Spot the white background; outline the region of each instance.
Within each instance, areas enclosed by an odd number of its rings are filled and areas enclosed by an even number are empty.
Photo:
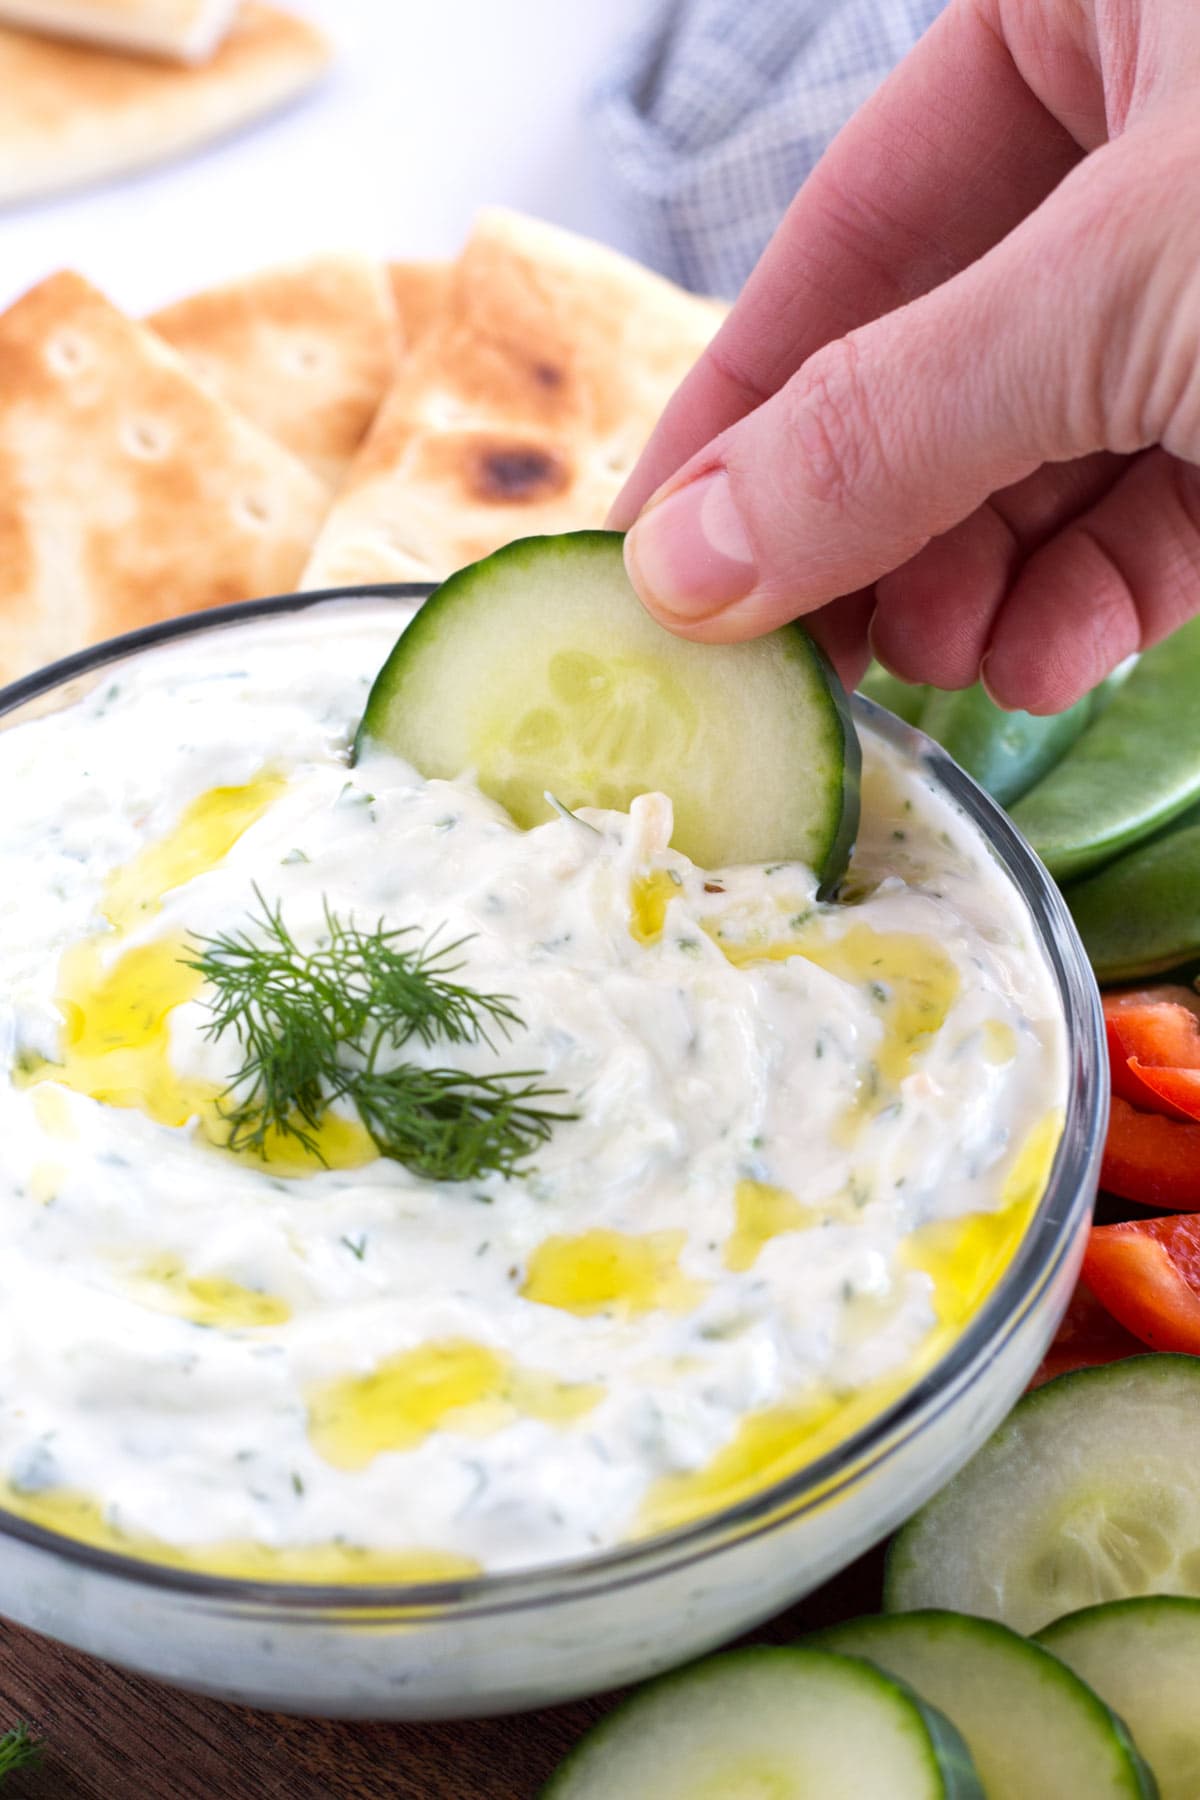
[[[398,258],[452,255],[479,204],[503,202],[623,245],[620,218],[608,195],[603,160],[583,107],[614,45],[653,12],[654,0],[282,0],[322,25],[333,41],[337,59],[324,84],[289,110],[182,161],[106,186],[0,211],[0,306],[59,266],[77,267],[127,310],[140,312],[224,277],[322,249],[357,249]]]

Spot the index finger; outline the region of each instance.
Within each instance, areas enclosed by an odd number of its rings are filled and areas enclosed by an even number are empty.
[[[987,251],[1043,200],[1081,155],[1080,147],[1027,86],[1004,43],[969,0],[956,0],[837,137],[800,190],[716,338],[672,399],[609,516],[612,526],[628,528],[651,495],[705,444],[777,391],[817,348],[938,285]]]

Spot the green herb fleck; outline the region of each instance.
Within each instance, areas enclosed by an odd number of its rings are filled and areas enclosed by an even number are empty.
[[[335,805],[339,807],[369,807],[375,801],[375,795],[357,787],[353,781],[346,781],[339,793]]]
[[[346,1235],[341,1236],[340,1241],[360,1263],[364,1259],[367,1245],[367,1237],[365,1233],[354,1239]]]
[[[31,1734],[26,1724],[20,1722],[0,1737],[0,1780],[22,1768],[34,1766],[41,1759],[43,1747]]]
[[[493,1032],[506,1038],[524,1025],[506,995],[477,992],[451,979],[462,965],[453,958],[466,939],[438,945],[435,934],[421,942],[411,928],[365,930],[325,909],[325,937],[318,950],[301,951],[276,908],[254,889],[261,911],[253,930],[197,938],[201,954],[186,962],[208,983],[209,1037],[216,1041],[232,1031],[244,1058],[221,1100],[230,1129],[227,1148],[265,1155],[271,1133],[293,1138],[322,1161],[315,1134],[332,1104],[350,1099],[380,1153],[432,1179],[463,1181],[493,1172],[509,1177],[550,1136],[553,1124],[578,1116],[542,1105],[562,1090],[540,1087],[541,1069],[482,1075],[389,1060],[409,1042],[493,1045]]]

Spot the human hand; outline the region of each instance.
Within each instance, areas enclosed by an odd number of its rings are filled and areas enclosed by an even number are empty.
[[[1200,611],[1200,11],[1193,0],[955,0],[833,144],[797,197],[712,346],[676,394],[613,511],[611,524],[626,527],[629,572],[648,607],[682,636],[718,642],[751,637],[802,614],[852,681],[872,649],[897,675],[954,689],[981,677],[1000,704],[1046,713],[1070,705],[1124,658]]]

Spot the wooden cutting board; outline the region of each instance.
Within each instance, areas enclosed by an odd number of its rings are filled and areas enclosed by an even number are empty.
[[[611,1704],[611,1697],[497,1720],[395,1725],[313,1721],[254,1712],[199,1698],[108,1666],[12,1626],[0,1624],[0,1730],[21,1717],[46,1741],[41,1767],[14,1775],[2,1786],[3,1800],[533,1800],[541,1783],[587,1725]],[[809,1629],[879,1607],[882,1558],[876,1551],[746,1641],[789,1641]]]

